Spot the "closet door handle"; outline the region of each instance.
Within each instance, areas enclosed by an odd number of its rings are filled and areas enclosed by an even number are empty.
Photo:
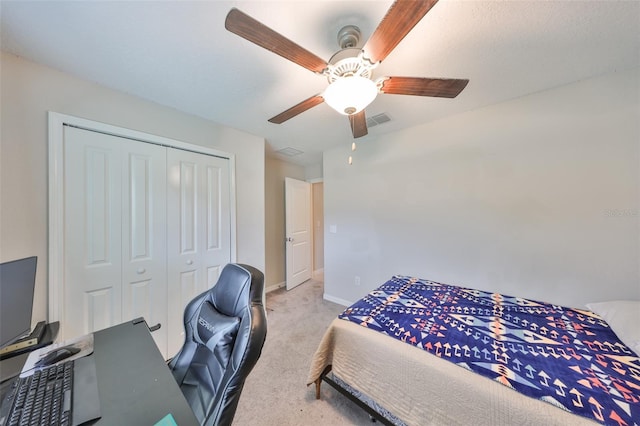
[[[193,264],[193,260],[190,260],[186,261],[187,266],[188,265],[192,265]]]
[[[144,274],[146,271],[146,269],[144,268],[140,268],[136,270],[137,274]]]

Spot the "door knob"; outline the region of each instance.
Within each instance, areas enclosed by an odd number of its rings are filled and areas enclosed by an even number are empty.
[[[285,238],[285,241],[288,242],[292,242],[295,240],[293,239],[294,238],[289,237]]]
[[[136,270],[137,274],[144,274],[146,271],[146,269],[144,268],[140,268]]]
[[[193,260],[189,260],[185,263],[188,265],[192,265],[193,264]]]

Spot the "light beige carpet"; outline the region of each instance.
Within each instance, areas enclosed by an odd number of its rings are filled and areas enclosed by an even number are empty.
[[[274,426],[305,425],[372,425],[369,416],[357,406],[327,384],[323,382],[321,400],[315,400],[315,386],[306,387],[306,382],[310,361],[329,323],[345,308],[322,299],[323,283],[311,280],[288,292],[284,289],[279,289],[267,294],[266,304],[267,308],[268,328],[267,336],[261,357],[247,379],[239,403],[233,424],[241,426],[255,425]]]

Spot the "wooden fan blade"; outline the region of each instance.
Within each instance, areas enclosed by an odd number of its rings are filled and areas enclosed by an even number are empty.
[[[469,81],[466,79],[442,79],[426,78],[404,77],[389,77],[381,84],[380,93],[437,97],[454,98],[465,88]]]
[[[363,48],[364,53],[364,57],[375,63],[383,61],[388,55],[397,45],[413,28],[426,14],[435,4],[439,0],[396,0],[392,5],[385,16]]]
[[[365,111],[363,110],[358,113],[354,114],[348,116],[349,118],[353,136],[354,138],[358,138],[367,135],[368,131],[366,123],[366,118]]]
[[[327,67],[327,62],[283,36],[246,14],[233,7],[228,14],[225,21],[225,28],[231,32],[255,44],[281,56],[313,72],[320,73]]]
[[[280,124],[311,108],[320,104],[325,101],[321,95],[314,95],[281,113],[275,116],[268,120],[268,121],[276,124]]]

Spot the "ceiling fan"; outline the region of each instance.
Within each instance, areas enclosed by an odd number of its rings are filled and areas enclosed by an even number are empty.
[[[346,26],[339,31],[338,38],[341,49],[327,62],[234,7],[228,14],[225,21],[226,29],[255,44],[279,55],[315,73],[325,76],[330,84],[324,92],[310,97],[268,120],[273,123],[280,124],[313,107],[325,102],[340,113],[348,116],[354,139],[368,134],[364,108],[374,100],[378,93],[453,98],[459,94],[468,83],[468,79],[453,79],[406,77],[382,77],[372,81],[372,72],[439,0],[395,0],[374,32],[361,49],[356,47],[360,38],[360,30],[354,26]]]

